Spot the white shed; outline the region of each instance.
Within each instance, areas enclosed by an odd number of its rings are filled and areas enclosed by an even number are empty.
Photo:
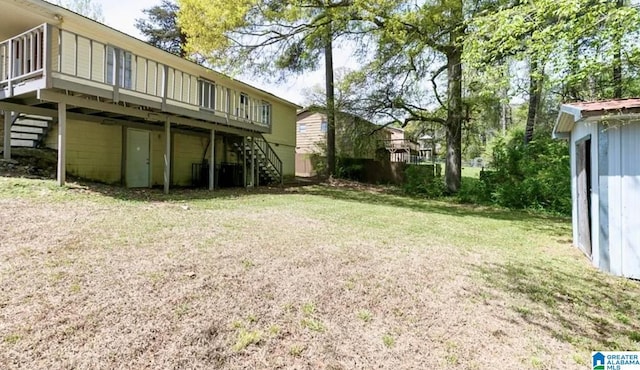
[[[568,139],[570,144],[572,187],[572,202],[573,238],[574,244],[590,258],[594,266],[613,274],[630,278],[640,279],[640,99],[625,99],[583,103],[573,103],[562,105],[553,133],[554,137]]]

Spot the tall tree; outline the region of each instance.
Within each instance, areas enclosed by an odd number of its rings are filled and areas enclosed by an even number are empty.
[[[328,109],[327,152],[327,167],[330,175],[335,173],[335,123],[333,65],[332,54],[334,41],[348,30],[353,1],[343,0],[242,0],[238,1],[216,0],[180,0],[179,24],[187,35],[189,51],[205,55],[213,65],[232,65],[236,68],[252,67],[251,69],[263,74],[280,72],[299,73],[317,68],[320,60],[324,59],[326,78],[326,104]]]
[[[462,62],[463,42],[467,32],[463,0],[444,0],[419,2],[411,1],[372,0],[363,5],[362,19],[370,24],[378,46],[374,58],[363,72],[356,73],[352,78],[356,84],[370,92],[362,100],[363,110],[407,124],[411,122],[433,122],[441,124],[444,128],[446,139],[445,185],[451,194],[459,191],[461,180],[462,140],[463,124],[467,117],[467,108],[463,100],[463,67]],[[425,91],[430,84],[431,91]],[[444,79],[444,88],[440,87]]]
[[[84,16],[103,23],[104,21],[104,17],[102,8],[101,4],[97,3],[92,0],[57,0],[56,4],[64,7],[68,9]]]
[[[539,116],[539,111],[541,103],[544,78],[544,64],[533,56],[529,63],[529,80],[528,103],[528,110],[527,119],[525,127],[524,144],[527,145],[533,138],[535,126]]]
[[[177,4],[170,0],[162,0],[161,4],[142,10],[148,19],[136,19],[135,26],[145,37],[149,43],[159,48],[184,58],[187,56],[185,48],[186,42],[186,36],[182,31],[177,22],[177,16],[179,8]]]

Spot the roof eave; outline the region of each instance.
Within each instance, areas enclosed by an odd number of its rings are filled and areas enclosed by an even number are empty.
[[[558,139],[565,138],[570,135],[570,133],[576,123],[582,119],[583,119],[582,110],[579,108],[569,105],[562,105],[557,119],[553,130],[552,137]]]

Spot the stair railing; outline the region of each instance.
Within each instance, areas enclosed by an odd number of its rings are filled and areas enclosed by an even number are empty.
[[[279,177],[280,183],[283,184],[283,178],[282,161],[276,153],[272,148],[270,144],[266,141],[262,135],[258,137],[254,137],[255,142],[256,146],[263,154],[268,163],[273,167]]]

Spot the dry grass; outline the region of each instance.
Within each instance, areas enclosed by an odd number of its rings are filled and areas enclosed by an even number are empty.
[[[380,190],[337,184],[255,192],[227,191],[215,193],[181,191],[167,197],[154,190],[133,191],[96,185],[58,189],[49,181],[0,178],[0,363],[3,368],[49,369],[54,368],[312,368],[335,369],[368,368],[584,368],[591,349],[640,349],[640,289],[637,283],[600,274],[570,245],[568,220],[400,197]]]

